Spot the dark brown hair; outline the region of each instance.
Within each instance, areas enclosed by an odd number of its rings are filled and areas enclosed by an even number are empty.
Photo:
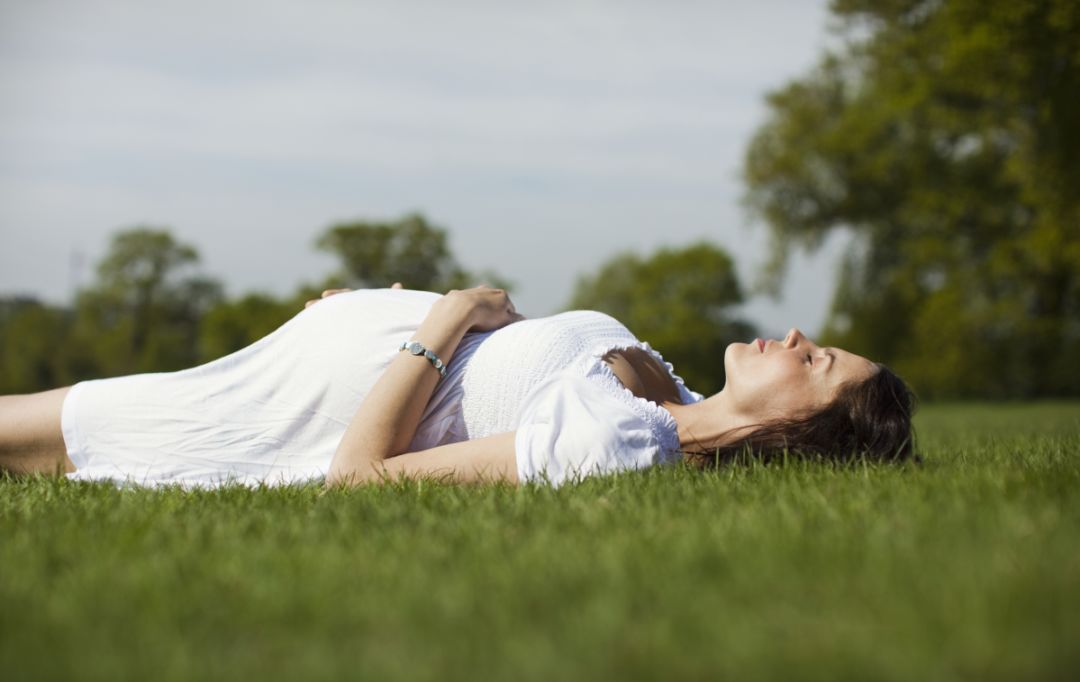
[[[746,457],[759,461],[774,461],[786,458],[805,458],[841,461],[866,460],[896,462],[912,460],[921,463],[921,459],[915,452],[914,433],[912,418],[916,403],[915,395],[902,379],[884,365],[878,364],[878,371],[866,379],[842,385],[831,403],[821,410],[808,416],[781,420],[759,425],[749,434],[730,444],[711,449],[706,452],[686,453],[689,462],[704,469]]]

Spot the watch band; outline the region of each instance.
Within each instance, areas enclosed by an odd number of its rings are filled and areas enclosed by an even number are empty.
[[[425,357],[439,373],[441,378],[446,376],[446,364],[433,352],[425,347],[417,341],[403,341],[398,351],[408,351],[413,355]]]

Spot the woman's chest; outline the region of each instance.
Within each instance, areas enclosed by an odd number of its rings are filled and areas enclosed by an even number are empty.
[[[641,348],[630,347],[608,351],[602,359],[611,369],[620,382],[637,397],[646,399],[657,404],[682,402],[677,384],[665,367],[660,364],[651,354]]]
[[[420,429],[439,439],[466,440],[514,429],[523,403],[537,386],[553,374],[568,370],[581,376],[589,376],[602,360],[617,380],[634,395],[659,405],[665,402],[682,402],[679,389],[667,366],[646,349],[637,347],[638,341],[625,327],[612,318],[598,313],[576,311],[549,318],[520,322],[485,335],[468,335],[450,363],[450,371],[427,406]]]

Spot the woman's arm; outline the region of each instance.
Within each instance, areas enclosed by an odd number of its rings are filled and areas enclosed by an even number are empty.
[[[416,456],[390,466],[389,461],[400,457],[412,440],[424,410],[439,380],[439,374],[424,357],[400,352],[364,399],[350,422],[333,458],[326,479],[327,485],[358,483],[394,473],[438,473],[418,470],[420,460]],[[520,319],[504,290],[477,287],[472,289],[451,292],[437,300],[413,337],[446,363],[451,362],[454,352],[466,332],[497,329]],[[434,455],[439,461],[432,460],[432,466],[445,473],[448,457],[471,450],[444,446],[423,452],[429,457]],[[470,442],[484,454],[476,464],[492,465],[485,457],[494,457],[494,450],[488,451],[489,444],[496,449],[504,441],[495,441],[494,445],[478,441]],[[506,463],[500,459],[500,470],[504,470]],[[514,455],[510,438],[510,456]]]
[[[405,453],[355,469],[347,476],[332,480],[328,475],[327,486],[346,484],[356,485],[368,482],[392,481],[402,477],[410,479],[421,478],[432,478],[443,481],[461,483],[488,481],[518,482],[517,465],[514,447],[515,432],[506,432],[488,437],[441,446],[425,450]]]

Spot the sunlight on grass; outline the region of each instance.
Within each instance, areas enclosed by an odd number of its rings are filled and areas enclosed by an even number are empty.
[[[731,468],[705,474],[678,467],[591,479],[563,488],[491,486],[460,487],[414,482],[325,492],[317,485],[273,489],[149,490],[43,479],[0,481],[0,669],[25,677],[297,678],[366,675],[381,679],[688,679],[726,675],[734,679],[1048,679],[1080,671],[1074,640],[1080,624],[1080,406],[1068,403],[1004,406],[956,405],[926,407],[918,421],[926,465],[839,467],[808,463]]]

